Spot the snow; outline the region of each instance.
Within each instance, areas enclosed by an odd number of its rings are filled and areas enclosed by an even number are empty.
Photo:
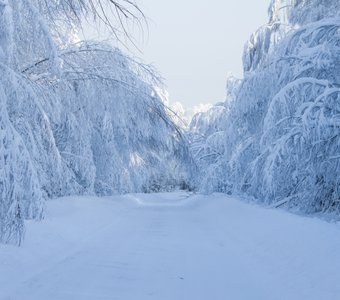
[[[170,191],[180,186],[185,186],[205,192],[246,193],[257,201],[274,206],[281,204],[287,208],[305,213],[340,213],[340,119],[339,109],[340,6],[337,0],[271,0],[268,22],[251,36],[244,49],[244,78],[240,80],[229,74],[226,86],[227,93],[225,101],[212,106],[204,105],[187,110],[179,103],[170,104],[160,75],[150,66],[103,41],[81,41],[79,35],[86,20],[95,19],[104,26],[108,25],[105,11],[114,10],[111,29],[118,28],[113,34],[118,39],[130,27],[127,19],[145,21],[142,14],[132,1],[24,0],[0,0],[0,242],[20,244],[24,230],[24,220],[43,218],[45,200],[70,195],[96,195],[100,196],[126,193]],[[193,112],[201,112],[192,117]]]
[[[27,221],[26,236],[22,247],[0,245],[0,300],[81,299],[104,299],[141,300],[145,299],[170,300],[193,299],[197,300],[254,299],[336,299],[340,293],[340,224],[290,214],[285,211],[268,209],[248,204],[237,198],[220,194],[205,196],[182,192],[157,194],[133,194],[101,198],[91,197],[75,197],[61,198],[47,202],[46,217],[42,222]]]
[[[100,1],[51,0],[0,0],[0,242],[23,246],[0,245],[0,300],[81,299],[163,300],[290,299],[337,299],[340,294],[340,224],[289,214],[285,211],[251,205],[233,195],[242,193],[270,207],[290,209],[301,214],[340,215],[340,197],[340,4],[333,0],[271,0],[269,21],[250,37],[245,46],[243,80],[228,75],[226,100],[213,106],[200,106],[188,111],[179,103],[170,104],[160,76],[154,69],[107,43],[76,40],[82,28],[82,19],[105,16],[104,10],[95,10]],[[206,193],[223,192],[227,194],[200,195],[184,192],[149,194],[130,194],[138,192],[172,191],[179,187],[200,190]],[[124,4],[116,13],[121,26],[125,11]],[[180,119],[189,120],[195,110],[201,112],[193,117],[190,126]],[[140,12],[132,1],[120,0],[129,6]],[[117,8],[119,2],[107,1]],[[126,14],[134,20],[135,14]]]
[[[153,67],[143,63],[138,59],[129,56],[108,42],[96,41],[77,41],[77,33],[82,31],[82,20],[92,18],[103,20],[108,5],[116,9],[117,33],[127,17],[134,19],[140,15],[139,8],[129,1],[27,0],[0,0],[0,200],[0,242],[20,244],[24,229],[23,220],[40,219],[44,213],[44,203],[46,199],[72,195],[108,195],[132,192],[168,191],[177,186],[190,184],[189,175],[194,168],[187,143],[181,131],[171,118],[163,102],[166,94],[160,77]]]
[[[197,114],[203,113],[208,111],[213,107],[212,104],[208,103],[201,103],[192,107],[185,107],[182,102],[177,101],[175,102],[168,102],[167,106],[170,108],[173,121],[180,127],[185,128],[183,129],[188,129],[189,126],[193,117]]]
[[[340,36],[340,2],[332,0],[272,0],[269,11],[269,21],[251,36],[245,46],[243,59],[244,77],[241,81],[234,79],[227,86],[226,102],[217,104],[207,112],[194,116],[190,126],[191,151],[199,170],[198,188],[203,192],[246,193],[257,202],[275,206],[284,203],[285,208],[306,213],[340,213],[340,160],[337,155],[340,151],[340,116],[339,112],[340,98],[339,84],[340,80],[339,64],[340,52],[339,42]]]

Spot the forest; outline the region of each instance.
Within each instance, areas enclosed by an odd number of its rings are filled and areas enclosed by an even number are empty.
[[[51,0],[0,0],[0,241],[19,245],[23,238],[25,220],[40,220],[44,218],[44,208],[48,199],[72,195],[96,195],[100,196],[140,192],[149,193],[187,189],[206,194],[216,192],[248,196],[253,202],[306,214],[339,214],[340,200],[340,4],[333,0],[274,0],[270,2],[268,23],[251,35],[244,48],[243,61],[244,77],[240,79],[230,76],[227,82],[226,98],[206,112],[195,115],[187,129],[178,120],[178,115],[167,106],[162,96],[164,88],[161,77],[153,67],[125,53],[122,49],[126,40],[133,42],[127,30],[130,23],[143,27],[146,20],[143,13],[135,2],[128,0]],[[80,33],[85,20],[102,23],[114,33],[118,47],[106,42],[81,40]]]

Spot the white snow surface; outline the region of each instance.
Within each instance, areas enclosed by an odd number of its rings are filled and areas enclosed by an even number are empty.
[[[26,225],[26,237],[22,247],[0,245],[0,300],[54,299],[63,300],[111,299],[132,300],[154,299],[161,300],[180,300],[271,299],[337,299],[340,294],[340,226],[336,223],[330,223],[317,219],[298,216],[279,210],[268,209],[246,203],[234,197],[218,194],[208,196],[189,194],[184,191],[166,194],[134,194],[101,198],[91,197],[69,197],[48,201],[45,220],[41,224],[30,220]]]

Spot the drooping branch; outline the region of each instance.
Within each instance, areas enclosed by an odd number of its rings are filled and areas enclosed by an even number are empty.
[[[145,15],[138,5],[134,1],[128,0],[69,0],[55,1],[55,4],[48,0],[41,0],[41,4],[44,11],[48,14],[50,19],[54,21],[58,16],[63,15],[70,22],[74,22],[81,24],[84,19],[92,18],[107,27],[118,41],[122,42],[121,38],[123,37],[128,39],[136,48],[137,46],[129,30],[129,24],[137,25],[142,32],[144,27],[147,27],[147,19]],[[50,7],[54,5],[54,10]]]

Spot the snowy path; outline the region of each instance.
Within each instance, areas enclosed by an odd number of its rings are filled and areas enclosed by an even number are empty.
[[[282,211],[266,209],[246,204],[224,195],[204,196],[190,196],[184,193],[149,195],[130,195],[100,199],[92,198],[63,198],[48,203],[46,220],[41,223],[28,223],[25,243],[23,247],[0,246],[0,299],[23,300],[99,300],[103,299],[118,300],[196,300],[309,299],[340,299],[340,226],[315,219],[299,217]]]

